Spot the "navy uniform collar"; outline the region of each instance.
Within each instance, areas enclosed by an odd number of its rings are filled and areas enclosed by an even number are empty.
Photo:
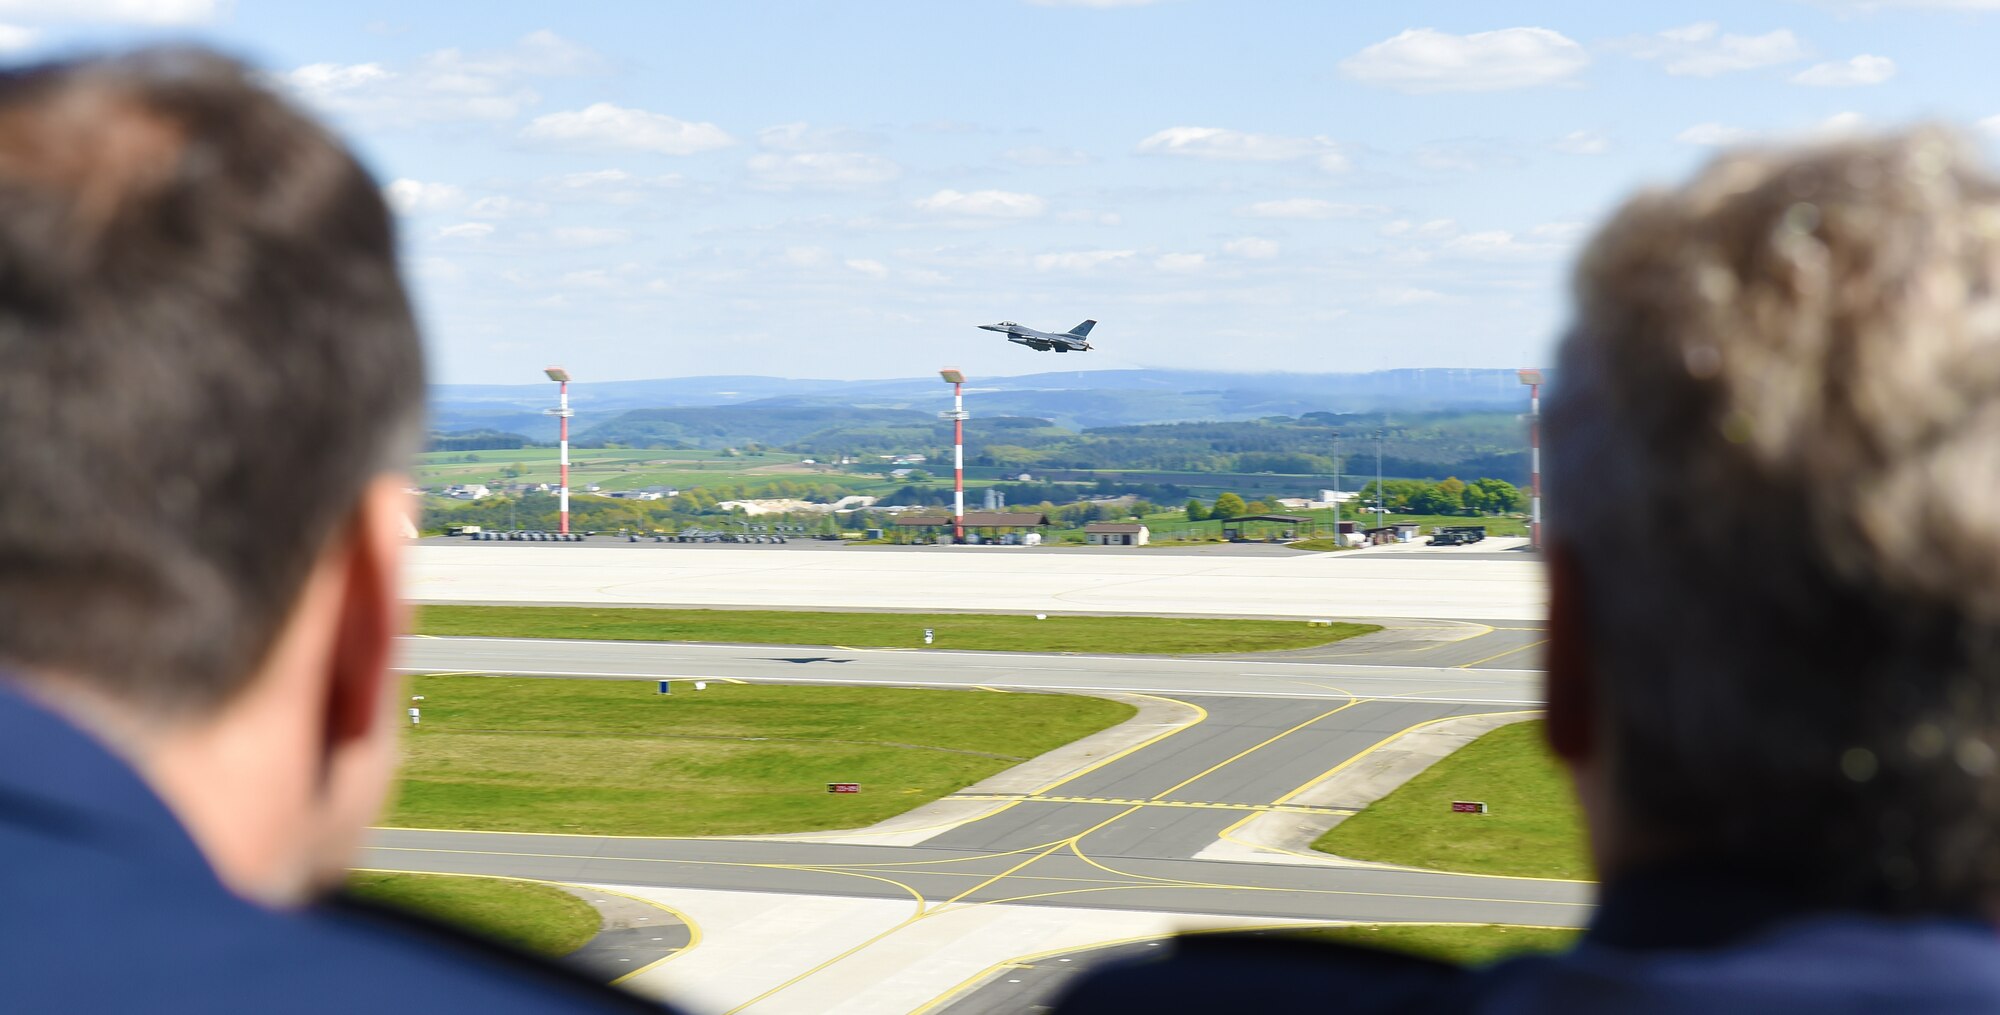
[[[1585,939],[1591,943],[1624,950],[1692,950],[1722,948],[1744,941],[1780,925],[1837,912],[1816,901],[1811,885],[1800,883],[1798,871],[1737,861],[1687,860],[1639,869],[1606,884]]]
[[[219,886],[212,869],[174,813],[126,761],[67,719],[25,696],[6,680],[0,678],[0,827],[31,835],[64,840],[71,847],[131,857],[153,865],[165,863],[194,871]]]

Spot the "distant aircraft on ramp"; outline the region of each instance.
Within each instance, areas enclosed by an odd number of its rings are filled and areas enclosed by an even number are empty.
[[[977,326],[983,330],[998,332],[1008,336],[1008,341],[1024,345],[1039,351],[1054,351],[1060,353],[1088,351],[1092,348],[1086,339],[1096,322],[1088,319],[1065,333],[1053,333],[1038,331],[1010,321],[1004,321],[997,324]]]

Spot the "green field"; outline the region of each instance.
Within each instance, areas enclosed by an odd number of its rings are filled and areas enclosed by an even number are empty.
[[[1315,849],[1347,857],[1459,872],[1586,880],[1592,876],[1580,816],[1565,777],[1543,743],[1540,720],[1502,726],[1447,757],[1385,797],[1335,827],[1312,844]],[[1451,801],[1485,801],[1491,809],[1487,814],[1451,813]]]
[[[710,683],[704,692],[677,680],[672,695],[657,695],[652,681],[564,680],[424,675],[411,680],[411,695],[422,695],[422,726],[405,728],[401,791],[385,824],[414,827],[636,835],[718,835],[808,831],[861,826],[904,812],[1132,716],[1131,706],[1098,698],[1067,695],[918,689]],[[829,794],[829,782],[859,782],[860,794]]]
[[[1376,625],[1341,623],[1313,625],[1298,621],[1132,617],[1050,617],[974,614],[910,614],[622,608],[453,606],[420,606],[413,631],[426,635],[708,642],[922,648],[924,628],[934,631],[934,649],[1125,654],[1241,653],[1313,647],[1380,630]]]
[[[356,871],[350,875],[346,888],[357,897],[447,922],[514,947],[552,957],[568,955],[596,935],[603,922],[591,905],[557,888],[548,885],[494,878]]]
[[[778,452],[731,457],[716,451],[682,450],[571,449],[571,488],[580,491],[595,483],[606,492],[660,486],[687,489],[724,483],[736,484],[785,479],[803,482],[836,481],[848,486],[887,490],[903,485],[880,476],[865,474],[855,475],[798,465],[798,456]],[[559,450],[552,447],[460,452],[433,452],[420,455],[413,476],[428,489],[455,483],[473,483],[489,485],[556,483],[560,477]],[[519,475],[504,475],[502,470],[519,467]]]
[[[1560,951],[1572,945],[1581,933],[1570,929],[1481,925],[1374,924],[1316,928],[1281,934],[1341,944],[1365,946],[1410,953],[1464,965],[1482,965],[1516,954]]]

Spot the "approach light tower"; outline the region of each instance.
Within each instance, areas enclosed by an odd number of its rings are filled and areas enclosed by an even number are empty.
[[[951,420],[954,425],[954,543],[962,543],[964,538],[964,422],[969,416],[964,408],[962,387],[964,382],[964,374],[956,368],[946,368],[939,371],[941,379],[953,385],[954,401],[953,409],[939,414],[940,419]]]
[[[544,412],[559,418],[560,477],[559,502],[559,531],[563,534],[570,533],[569,494],[569,421],[573,414],[568,401],[568,385],[571,379],[566,369],[559,366],[545,367],[545,373],[549,379],[559,383],[559,404],[557,408]]]
[[[1517,372],[1519,381],[1530,388],[1530,408],[1526,419],[1528,423],[1531,455],[1530,492],[1530,533],[1531,547],[1538,550],[1542,547],[1541,530],[1541,479],[1539,390],[1543,383],[1543,373],[1538,369],[1522,369]]]

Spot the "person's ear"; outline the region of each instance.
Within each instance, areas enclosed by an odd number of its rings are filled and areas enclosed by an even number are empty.
[[[1554,754],[1573,765],[1591,760],[1598,751],[1599,741],[1596,729],[1597,704],[1587,625],[1583,613],[1588,594],[1573,557],[1556,543],[1547,550],[1547,575],[1549,590],[1544,688],[1547,716],[1544,733]]]
[[[396,637],[401,634],[405,617],[399,589],[399,566],[408,518],[408,496],[394,480],[386,476],[373,482],[358,502],[344,546],[338,553],[345,572],[338,615],[329,656],[323,745],[329,754],[375,733],[389,720],[384,703]]]

